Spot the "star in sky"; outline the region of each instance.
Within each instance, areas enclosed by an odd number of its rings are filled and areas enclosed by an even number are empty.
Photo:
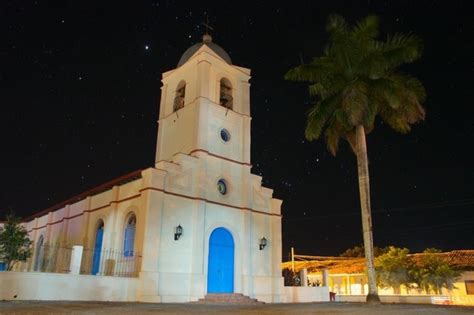
[[[198,3],[187,11],[175,1],[151,0],[150,10],[142,11],[141,7],[127,6],[116,10],[127,17],[126,23],[116,23],[114,14],[84,20],[75,14],[90,9],[88,4],[75,1],[73,10],[51,10],[36,0],[30,15],[12,11],[0,17],[6,24],[6,48],[0,55],[10,60],[1,71],[0,78],[7,88],[1,94],[7,105],[2,134],[15,133],[17,137],[4,137],[5,147],[11,148],[2,158],[4,185],[0,191],[0,201],[13,204],[20,215],[28,215],[128,171],[153,166],[156,134],[161,73],[175,67],[180,55],[191,45],[201,40],[204,30],[202,22],[208,14],[216,30],[211,32],[215,42],[232,55],[235,65],[251,68],[252,158],[255,173],[262,175],[265,186],[274,189],[274,197],[283,200],[283,230],[306,229],[303,225],[293,226],[285,220],[301,215],[300,209],[317,199],[317,206],[306,214],[323,214],[334,209],[356,208],[358,189],[355,157],[343,140],[340,151],[335,158],[325,148],[324,138],[310,142],[303,138],[306,112],[314,103],[305,85],[285,81],[282,74],[299,63],[301,54],[305,63],[323,51],[325,17],[336,10],[337,4],[320,2],[309,10],[270,7],[260,4],[208,7],[206,12]],[[468,10],[460,10],[463,5],[439,3],[428,12],[423,4],[413,4],[409,13],[399,10],[402,5],[371,1],[368,7],[350,11],[348,18],[355,21],[367,11],[381,15],[382,31],[414,32],[422,37],[426,45],[426,53],[411,72],[426,84],[428,114],[426,123],[416,126],[408,137],[389,132],[388,126],[378,119],[375,131],[368,136],[371,179],[375,210],[381,203],[392,206],[427,202],[437,196],[443,200],[472,197],[472,184],[466,182],[472,159],[469,142],[474,132],[469,100],[474,92],[468,83],[471,76],[468,57],[472,47],[464,39],[470,35]],[[292,240],[306,253],[333,254],[350,244],[332,234],[327,246],[315,248],[308,235],[292,239],[284,235],[284,248]],[[392,215],[390,225],[377,225],[377,232],[402,226],[406,222]],[[444,79],[432,75],[434,63],[442,73],[458,78],[446,86]],[[328,235],[336,220],[323,223],[313,236]],[[444,47],[461,47],[443,62],[439,63]],[[465,234],[462,244],[458,236],[452,246],[472,244],[472,237]],[[421,225],[427,221],[426,215],[420,214],[412,219]],[[378,245],[389,245],[389,239],[381,240],[376,233],[374,238]],[[441,104],[457,103],[456,114]],[[121,148],[136,152],[125,159]],[[452,22],[439,25],[439,16],[444,16]],[[435,40],[448,29],[451,35]],[[32,178],[15,184],[16,178]],[[437,216],[432,216],[430,225],[436,224]],[[345,224],[351,220],[340,217],[340,221]],[[421,23],[417,18],[421,13],[425,17]],[[450,151],[440,145],[450,143]],[[30,198],[20,198],[26,190]],[[75,44],[76,35],[84,36]],[[62,168],[68,172],[50,172]],[[408,189],[400,193],[405,182]],[[163,33],[163,27],[169,27],[169,32]],[[150,58],[152,45],[155,58]],[[407,241],[404,246],[416,246]]]

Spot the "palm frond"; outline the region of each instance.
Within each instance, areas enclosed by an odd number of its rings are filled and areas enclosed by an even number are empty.
[[[376,99],[378,101],[382,103],[382,105],[387,105],[394,109],[399,108],[402,101],[401,97],[400,92],[403,87],[402,83],[395,77],[385,77],[380,79],[370,81],[370,85],[371,93]]]
[[[331,34],[339,33],[343,33],[347,31],[348,30],[348,26],[345,20],[341,15],[334,14],[329,16],[326,25],[326,30]]]
[[[312,96],[320,96],[323,98],[325,98],[327,94],[327,90],[324,85],[318,82],[309,86],[309,94]]]
[[[368,108],[368,102],[367,87],[365,83],[361,81],[359,81],[346,88],[342,93],[342,97],[341,106],[344,113],[346,117],[346,121],[349,125],[354,127],[358,125],[363,124],[365,115],[367,114]]]
[[[286,73],[284,78],[287,80],[295,81],[318,82],[325,78],[334,71],[334,64],[329,58],[325,57],[321,57],[319,58],[315,58],[312,62],[308,64],[304,64],[291,69]]]
[[[319,139],[323,133],[330,153],[336,155],[341,137],[354,145],[354,127],[362,125],[368,134],[373,128],[377,116],[384,120],[390,127],[399,132],[405,133],[410,131],[412,125],[424,119],[426,114],[422,104],[426,98],[426,92],[421,82],[416,78],[397,72],[398,66],[415,61],[422,55],[422,41],[415,35],[396,34],[383,41],[378,39],[379,33],[379,19],[375,16],[369,16],[361,20],[354,26],[349,27],[344,18],[338,15],[332,15],[328,19],[326,27],[330,37],[322,56],[313,59],[309,64],[296,67],[287,72],[284,79],[309,82],[309,94],[319,100],[308,113],[305,135],[308,140]]]
[[[366,134],[368,134],[373,130],[374,126],[375,119],[378,113],[378,102],[370,98],[369,99],[366,115],[364,116],[363,123]]]
[[[405,63],[410,63],[416,60],[421,57],[423,48],[422,41],[416,36],[411,34],[407,35],[403,34],[395,34],[394,36],[388,37],[385,42],[378,43],[378,46],[389,68],[394,68]]]
[[[400,112],[393,109],[389,107],[385,107],[381,109],[380,110],[380,114],[383,120],[393,129],[398,132],[403,133],[408,133],[411,129],[410,125]]]
[[[319,68],[313,65],[309,64],[304,64],[291,69],[285,74],[284,78],[287,80],[296,81],[317,82],[319,79]]]
[[[335,96],[320,101],[316,104],[309,110],[305,132],[305,137],[310,141],[317,139],[320,137],[324,128],[327,124],[335,109],[335,103],[336,105],[339,97]]]
[[[379,34],[379,19],[377,16],[373,15],[369,15],[360,21],[356,23],[357,24],[353,27],[352,32],[355,37],[356,38],[360,40],[368,40],[377,38]]]
[[[348,132],[344,135],[344,137],[348,143],[349,143],[352,150],[355,154],[357,151],[357,139],[355,131],[355,129]]]
[[[371,79],[375,80],[381,78],[385,73],[388,67],[389,67],[382,54],[374,48],[368,48],[365,55],[361,58],[357,65],[356,70],[357,75]],[[376,45],[372,43],[367,45]]]
[[[413,77],[400,73],[391,73],[385,78],[371,82],[371,90],[374,96],[374,99],[378,101],[379,107],[379,112],[383,120],[391,127],[395,130],[402,133],[406,133],[411,130],[410,125],[415,123],[424,119],[425,115],[425,111],[421,104],[425,97],[425,91],[423,86],[419,80]]]
[[[330,152],[333,156],[336,156],[337,150],[338,152],[339,143],[341,136],[340,127],[334,122],[326,129],[325,136],[327,147]]]
[[[425,101],[426,97],[426,91],[421,81],[414,77],[406,75],[405,77],[405,81],[406,87],[412,91],[416,96],[419,102],[421,103]]]
[[[331,154],[335,156],[337,152],[339,147],[339,143],[341,138],[345,138],[348,133],[354,130],[354,128],[347,127],[347,126],[341,119],[343,115],[335,114],[331,119],[325,131],[325,136],[327,147]],[[343,111],[335,111],[340,113]]]
[[[318,83],[313,84],[309,86],[309,92],[311,96],[319,96],[325,98],[332,96],[337,93],[340,93],[347,85],[348,80],[340,74],[332,72],[334,73],[329,73],[321,77]]]

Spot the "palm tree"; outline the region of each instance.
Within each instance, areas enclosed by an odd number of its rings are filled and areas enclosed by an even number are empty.
[[[305,133],[306,138],[311,141],[317,139],[324,135],[328,149],[335,156],[341,138],[348,141],[357,158],[363,237],[368,277],[369,292],[367,302],[379,302],[376,284],[373,249],[369,177],[366,137],[373,129],[377,116],[397,132],[406,133],[411,130],[411,125],[425,118],[425,111],[421,104],[426,96],[422,83],[417,79],[401,72],[397,68],[401,65],[415,61],[421,56],[422,48],[421,40],[414,35],[396,34],[384,40],[379,40],[379,19],[375,16],[368,16],[350,27],[342,16],[334,15],[329,17],[326,28],[329,34],[329,42],[322,56],[315,58],[309,63],[298,66],[288,71],[285,76],[286,80],[310,82],[309,92],[316,100],[308,112]]]

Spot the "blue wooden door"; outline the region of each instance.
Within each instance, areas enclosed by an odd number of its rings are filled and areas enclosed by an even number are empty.
[[[96,236],[94,249],[93,262],[91,274],[95,275],[99,272],[101,253],[102,247],[103,233],[104,229],[102,225],[97,229]]]
[[[208,274],[208,293],[232,293],[234,290],[234,243],[233,238],[229,231],[223,228],[217,228],[212,233],[209,240]]]

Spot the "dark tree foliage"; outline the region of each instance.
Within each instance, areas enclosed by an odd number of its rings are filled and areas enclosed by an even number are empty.
[[[418,289],[423,290],[428,293],[433,292],[436,294],[441,294],[441,290],[444,288],[451,291],[454,287],[454,282],[460,275],[460,271],[453,268],[439,255],[440,250],[433,248],[426,248],[420,260],[413,267],[409,272],[410,278],[412,282],[416,283]]]
[[[365,253],[364,246],[362,245],[357,245],[352,248],[350,248],[346,250],[342,253],[341,252],[340,257],[348,257],[361,258],[365,257]],[[384,254],[388,252],[389,248],[390,247],[380,247],[374,246],[374,257],[377,257]]]
[[[387,288],[392,287],[395,294],[400,294],[401,290],[400,289],[402,285],[410,288],[410,280],[409,273],[415,266],[409,255],[409,250],[406,248],[398,248],[391,245],[386,253],[377,257],[375,261],[375,264],[377,272],[377,283],[380,287]]]
[[[287,268],[286,268],[282,270],[282,275],[284,278],[284,285],[287,286],[301,286],[301,282],[298,273],[296,273]]]
[[[32,255],[31,243],[33,242],[29,239],[27,230],[20,224],[20,219],[13,214],[9,214],[4,225],[0,230],[0,261],[6,262],[6,270],[12,270],[16,262],[25,261]]]

